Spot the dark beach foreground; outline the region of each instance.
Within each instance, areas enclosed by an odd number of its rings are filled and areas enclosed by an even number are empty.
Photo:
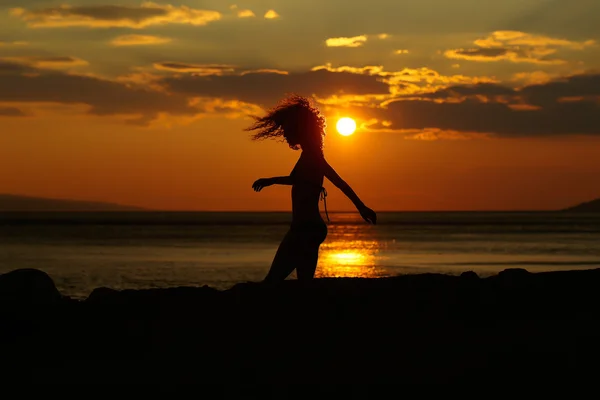
[[[39,270],[17,270],[0,276],[0,333],[3,345],[4,377],[14,381],[64,383],[138,383],[204,382],[232,384],[245,382],[288,383],[382,382],[427,383],[457,382],[505,384],[518,381],[587,380],[596,378],[600,353],[600,269],[532,274],[524,270],[507,270],[485,280],[470,272],[459,276],[429,274],[377,279],[320,279],[306,283],[290,280],[274,287],[258,283],[239,284],[224,292],[207,287],[116,291],[99,287],[83,302],[61,296],[48,276]]]

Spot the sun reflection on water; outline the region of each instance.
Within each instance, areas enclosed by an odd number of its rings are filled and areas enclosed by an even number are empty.
[[[344,263],[351,265],[361,265],[367,257],[365,255],[357,252],[341,252],[339,253],[334,253],[330,254],[330,258],[334,259],[339,262]]]
[[[338,241],[326,244],[321,247],[321,252],[319,258],[319,264],[316,277],[361,277],[368,278],[381,276],[382,272],[376,265],[376,258],[378,249],[378,245],[376,241],[364,241],[357,240],[353,241]]]

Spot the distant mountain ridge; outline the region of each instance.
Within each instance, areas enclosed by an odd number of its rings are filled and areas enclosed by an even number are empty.
[[[68,199],[50,198],[5,194],[0,194],[0,212],[21,211],[39,212],[40,211],[154,211],[145,208],[134,206],[118,204],[108,202],[88,201],[84,201]],[[600,212],[600,198],[585,202],[559,211],[588,212]]]
[[[562,211],[567,211],[588,212],[600,212],[600,198],[591,201],[582,203],[578,205],[568,208]]]
[[[146,209],[139,207],[103,202],[82,201],[76,200],[25,196],[8,194],[0,194],[0,212],[17,211],[111,211],[145,211]]]

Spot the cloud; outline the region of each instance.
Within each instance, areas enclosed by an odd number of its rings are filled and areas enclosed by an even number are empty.
[[[352,48],[361,47],[367,42],[369,38],[383,40],[388,39],[391,35],[384,33],[369,35],[360,35],[352,37],[338,37],[330,38],[326,39],[325,43],[327,47],[348,47]]]
[[[600,74],[579,74],[567,78],[559,79],[543,84],[529,85],[519,90],[519,94],[524,98],[527,103],[538,106],[547,107],[552,107],[557,104],[564,98],[581,98],[583,103],[589,99],[596,100],[597,106],[599,105],[597,101],[600,100]],[[600,125],[596,128],[600,129]]]
[[[515,73],[512,78],[512,81],[520,83],[527,85],[538,84],[544,84],[549,82],[554,79],[559,78],[559,74],[553,74],[543,71],[533,71],[531,72],[523,72]]]
[[[367,36],[363,35],[358,36],[350,37],[342,37],[330,38],[325,41],[327,47],[353,47],[351,48],[363,46],[367,40]]]
[[[442,75],[431,69],[406,69],[388,72],[381,66],[366,66],[360,67],[323,65],[304,72],[269,69],[247,69],[226,64],[202,64],[175,62],[162,62],[153,64],[154,73],[146,68],[140,68],[128,75],[109,80],[100,77],[45,69],[50,64],[65,65],[77,64],[76,59],[69,57],[35,58],[31,57],[18,60],[0,60],[0,91],[4,97],[0,96],[0,102],[51,102],[88,105],[92,114],[103,115],[137,115],[140,122],[154,121],[167,115],[185,118],[195,118],[201,111],[194,104],[207,104],[207,99],[217,100],[229,104],[236,102],[254,107],[270,107],[287,94],[296,93],[312,97],[326,107],[356,107],[362,110],[380,108],[398,98],[408,99],[428,96],[429,102],[434,100],[434,93],[440,99],[456,97],[457,92],[444,92],[438,89],[461,83],[486,82],[487,78]],[[214,108],[206,107],[207,113]]]
[[[287,71],[282,70],[265,68],[266,69],[259,69],[242,71],[239,73],[240,75],[255,74],[265,73],[266,74],[272,74],[289,75],[289,72]]]
[[[25,115],[21,110],[15,107],[6,107],[0,106],[0,116],[4,117],[8,117],[23,116]]]
[[[164,37],[149,35],[140,35],[133,34],[129,35],[125,35],[119,36],[115,38],[110,43],[115,46],[127,46],[150,45],[155,45],[168,43],[172,41],[172,39]]]
[[[13,42],[0,41],[0,47],[7,46],[24,46],[28,45],[28,42],[24,41],[11,41]]]
[[[125,115],[136,116],[139,122],[147,122],[157,117],[162,113],[168,113],[174,115],[194,115],[198,111],[190,106],[187,98],[178,95],[174,95],[125,82],[120,82],[87,75],[79,75],[61,71],[41,69],[31,65],[0,60],[0,102],[34,103],[47,102],[75,105],[86,105],[89,109],[89,113],[96,115]]]
[[[46,63],[71,64],[74,57],[31,57],[24,60],[0,60],[0,108],[2,115],[22,115],[19,104],[48,102],[69,105],[85,105],[90,113],[95,115],[126,116],[137,123],[175,119],[191,120],[211,114],[237,118],[273,105],[286,94],[293,93],[314,97],[328,114],[341,107],[364,121],[365,130],[398,133],[410,138],[426,140],[467,138],[486,136],[512,137],[579,134],[600,134],[600,74],[580,74],[558,79],[545,77],[536,84],[527,84],[520,89],[500,84],[489,77],[447,76],[427,68],[404,69],[397,71],[387,71],[381,66],[318,66],[306,72],[262,69],[251,70],[229,65],[164,62],[153,65],[162,72],[153,74],[147,70],[114,80],[45,68]]]
[[[45,69],[61,69],[82,66],[88,66],[88,62],[79,58],[67,56],[50,56],[46,57],[42,56],[21,56],[19,57],[8,57],[0,58],[0,62],[11,62],[25,65],[36,68]]]
[[[594,40],[580,41],[573,41],[517,31],[495,31],[487,37],[473,41],[477,48],[455,49],[448,50],[444,53],[447,58],[468,60],[468,61],[491,62],[504,60],[516,63],[551,64],[564,64],[565,60],[557,58],[548,58],[562,49],[581,50],[596,44]]]
[[[390,132],[401,134],[404,138],[414,140],[434,141],[437,140],[466,140],[480,138],[487,138],[489,135],[473,132],[463,132],[451,130],[445,130],[434,128],[427,128],[425,129],[405,129],[394,131],[390,130]]]
[[[264,14],[264,18],[267,19],[275,19],[280,17],[280,16],[275,10],[271,9]]]
[[[344,66],[334,67],[329,64],[314,67],[309,72],[292,72],[266,69],[252,70],[239,69],[232,66],[217,66],[172,63],[163,63],[158,67],[174,72],[186,72],[190,73],[163,77],[158,84],[164,85],[165,89],[191,97],[221,97],[225,99],[237,100],[262,106],[270,106],[288,93],[296,93],[313,97],[319,104],[335,107],[379,107],[398,97],[426,94],[451,85],[496,82],[490,77],[469,77],[461,75],[445,76],[429,68],[409,69],[388,72],[381,66],[366,66],[360,67]]]
[[[5,105],[54,103],[80,107],[84,105],[90,114],[104,116],[124,116],[139,124],[155,123],[167,119],[193,120],[203,113],[225,113],[229,116],[254,112],[262,107],[271,106],[287,94],[294,93],[323,97],[352,95],[361,96],[377,95],[384,96],[389,94],[389,86],[376,76],[323,70],[302,72],[292,72],[268,69],[247,69],[218,64],[198,64],[167,62],[158,63],[153,66],[168,74],[152,74],[145,67],[129,75],[113,79],[107,79],[89,74],[85,75],[54,69],[39,68],[45,63],[53,62],[58,64],[73,60],[69,57],[55,57],[20,60],[0,60],[0,103]]]
[[[229,7],[232,11],[235,11],[238,17],[241,18],[247,18],[256,17],[255,13],[251,10],[247,9],[241,9],[236,5],[234,4]],[[266,14],[265,17],[266,19]]]
[[[306,72],[290,72],[286,74],[281,71],[243,71],[239,73],[208,76],[180,75],[163,78],[162,82],[168,91],[192,97],[218,97],[229,100],[237,100],[262,106],[271,106],[287,94],[294,93],[309,96],[315,96],[324,98],[335,95],[352,94],[358,95],[379,94],[389,94],[389,86],[374,76],[344,72],[333,72],[322,69]]]
[[[354,74],[374,75],[378,75],[383,76],[387,74],[384,71],[384,67],[379,65],[369,65],[360,67],[346,66],[341,66],[335,67],[330,63],[326,63],[328,64],[316,66],[311,69],[312,71],[325,70],[332,72],[346,72]]]
[[[196,97],[189,103],[206,114],[216,114],[223,115],[229,118],[238,118],[250,115],[256,115],[261,113],[262,109],[257,105],[236,100],[226,100],[219,98]]]
[[[582,50],[595,44],[594,40],[581,41],[581,42],[567,40],[540,35],[536,35],[518,31],[496,31],[486,38],[476,40],[474,43],[479,47],[488,48],[507,46],[551,47],[560,47],[569,48],[577,50]]]
[[[154,68],[164,71],[187,73],[192,73],[197,76],[222,75],[226,73],[235,71],[235,66],[222,64],[196,64],[172,62],[163,62],[161,63],[155,63]]]
[[[396,99],[387,103],[385,108],[369,109],[370,115],[378,121],[372,124],[369,129],[374,130],[394,131],[401,133],[407,130],[433,130],[483,134],[511,137],[581,134],[600,134],[600,75],[583,74],[517,89],[497,84],[482,84],[449,87],[432,93],[422,95],[417,99]],[[383,121],[388,121],[384,126]]]
[[[246,18],[255,17],[255,15],[253,11],[248,9],[244,9],[242,10],[238,10],[237,15],[240,18]],[[265,17],[266,19],[266,16]]]
[[[550,64],[563,64],[567,61],[560,59],[550,59],[538,58],[536,54],[529,50],[524,50],[520,49],[516,50],[512,50],[509,48],[474,48],[472,49],[458,49],[448,50],[444,53],[447,58],[455,59],[459,59],[471,61],[488,62],[492,62],[504,60],[516,63]],[[556,51],[553,50],[543,55],[551,54]]]
[[[475,61],[497,61],[497,60],[505,57],[509,51],[504,48],[481,48],[477,49],[462,49],[450,50],[446,53],[447,57],[452,58],[458,58],[469,59]]]
[[[389,85],[390,91],[389,99],[395,96],[423,93],[428,93],[455,84],[469,84],[497,82],[495,78],[482,76],[483,77],[459,75],[445,75],[441,74],[436,71],[426,67],[416,68],[407,68],[397,71],[385,71],[383,66],[365,66],[361,67],[343,66],[335,67],[328,63],[324,65],[314,67],[312,71],[325,70],[332,72],[346,72],[354,74],[363,74],[375,76],[379,82],[380,81]]]
[[[78,27],[100,28],[121,27],[138,29],[153,25],[176,24],[205,25],[221,18],[221,14],[217,11],[194,9],[187,6],[160,5],[152,2],[147,2],[139,6],[102,5],[92,6],[72,6],[68,5],[32,10],[21,8],[11,8],[11,15],[20,18],[27,23],[29,27],[38,28]]]

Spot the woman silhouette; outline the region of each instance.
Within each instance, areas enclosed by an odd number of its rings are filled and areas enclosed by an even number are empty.
[[[323,138],[325,134],[325,120],[317,108],[312,106],[309,100],[301,96],[293,95],[282,101],[265,116],[255,118],[255,123],[245,130],[256,131],[252,138],[256,140],[270,138],[285,140],[291,149],[302,149],[301,155],[290,175],[277,177],[257,179],[252,186],[257,193],[269,185],[291,185],[292,205],[292,224],[280,245],[265,280],[267,282],[284,281],[296,268],[298,280],[312,280],[316,270],[319,248],[327,234],[327,226],[321,217],[319,210],[319,200],[325,198],[326,192],[322,185],[325,176],[352,201],[361,215],[368,222],[376,224],[376,213],[364,205],[354,191],[335,171],[324,158],[323,149]]]

